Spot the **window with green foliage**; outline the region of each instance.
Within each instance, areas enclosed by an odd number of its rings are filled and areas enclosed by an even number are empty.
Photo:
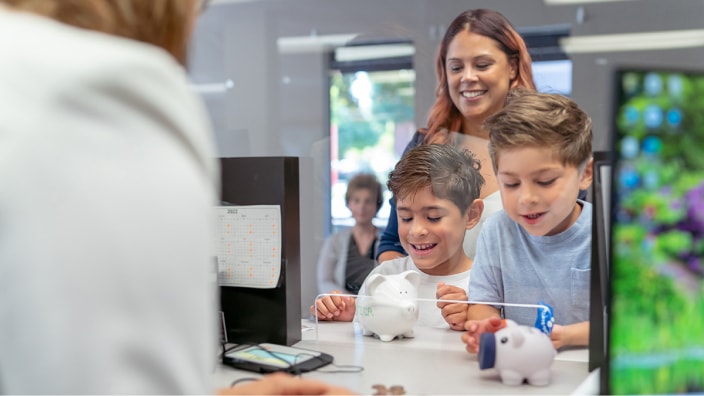
[[[374,174],[385,187],[389,172],[399,159],[415,130],[414,118],[415,72],[409,68],[405,69],[345,72],[338,70],[331,70],[330,99],[331,115],[330,119],[331,153],[331,216],[333,231],[339,227],[355,224],[344,200],[348,180],[356,174],[362,172]],[[385,226],[389,212],[388,203],[391,194],[385,189],[384,203],[374,223],[381,227]]]

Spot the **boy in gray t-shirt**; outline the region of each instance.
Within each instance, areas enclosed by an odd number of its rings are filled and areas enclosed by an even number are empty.
[[[484,332],[494,332],[502,326],[500,306],[492,303],[532,304],[545,303],[554,308],[555,324],[550,335],[555,347],[588,345],[589,331],[589,292],[591,245],[591,204],[577,199],[579,191],[588,188],[592,180],[592,130],[590,117],[570,99],[561,95],[522,91],[516,91],[509,95],[505,108],[486,120],[485,125],[490,135],[490,152],[502,199],[504,209],[487,220],[479,237],[469,290],[469,301],[484,301],[488,304],[470,304],[462,338],[468,352],[476,354],[480,335]],[[504,307],[504,317],[520,324],[532,326],[536,322],[537,308]]]

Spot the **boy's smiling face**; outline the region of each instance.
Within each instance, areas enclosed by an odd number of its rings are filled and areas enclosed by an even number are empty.
[[[504,150],[499,153],[497,175],[503,206],[508,216],[533,236],[547,236],[559,234],[575,223],[581,211],[580,207],[576,202],[579,190],[588,188],[592,180],[592,169],[591,162],[581,171],[573,166],[565,165],[555,156],[553,148],[528,148]]]
[[[416,266],[424,272],[431,275],[446,275],[459,273],[468,270],[471,266],[471,262],[463,250],[463,242],[466,230],[474,226],[478,221],[483,207],[481,201],[475,203],[463,214],[451,200],[437,198],[428,186],[401,199],[397,198],[398,231],[401,244],[413,260]],[[476,206],[481,206],[477,213]]]

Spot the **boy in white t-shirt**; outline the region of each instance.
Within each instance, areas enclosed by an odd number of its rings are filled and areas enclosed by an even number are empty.
[[[464,252],[462,245],[466,231],[477,225],[483,210],[483,201],[478,198],[484,180],[479,171],[480,165],[470,153],[449,145],[430,144],[418,146],[405,154],[390,174],[387,186],[396,198],[400,241],[408,256],[383,262],[369,274],[398,274],[408,270],[415,270],[422,276],[417,297],[424,299],[437,299],[437,302],[419,302],[419,316],[418,325],[450,328],[463,331],[467,312],[466,304],[446,302],[440,300],[467,300],[467,289],[472,261]],[[354,298],[345,296],[323,296],[310,309],[313,315],[317,313],[319,320],[350,321],[354,319],[356,308]],[[365,283],[360,290],[360,295],[364,295]]]

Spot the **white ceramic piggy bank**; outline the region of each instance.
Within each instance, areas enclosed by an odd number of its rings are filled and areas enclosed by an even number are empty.
[[[418,318],[418,311],[417,292],[420,281],[420,274],[415,271],[406,271],[400,274],[390,275],[371,274],[365,281],[364,294],[357,297],[356,304],[356,319],[360,323],[364,336],[376,334],[383,341],[392,341],[396,336],[413,337],[413,328]]]
[[[481,369],[497,368],[503,384],[510,385],[521,385],[525,379],[530,385],[545,386],[550,383],[550,367],[554,359],[556,352],[549,337],[544,333],[534,327],[519,325],[511,320],[506,320],[506,326],[494,333],[483,333],[480,338],[478,360]]]

